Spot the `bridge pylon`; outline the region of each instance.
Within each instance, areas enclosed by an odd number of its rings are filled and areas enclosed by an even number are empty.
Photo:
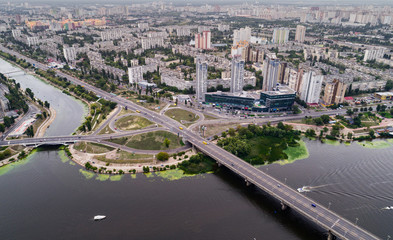
[[[331,240],[336,239],[336,238],[331,231],[331,230],[328,231],[327,240]]]
[[[249,179],[245,179],[245,182],[247,187],[251,185],[251,183],[247,180]]]
[[[284,211],[288,209],[288,205],[285,204],[285,203],[281,201],[280,203],[281,205],[281,210]]]

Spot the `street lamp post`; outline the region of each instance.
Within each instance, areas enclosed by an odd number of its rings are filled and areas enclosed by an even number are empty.
[[[329,209],[330,211],[331,202],[329,202],[328,210]]]
[[[287,181],[287,178],[285,178],[285,185]]]
[[[356,226],[359,219],[357,217],[356,220],[355,224]]]
[[[389,240],[391,237],[389,234],[387,237],[387,240]]]

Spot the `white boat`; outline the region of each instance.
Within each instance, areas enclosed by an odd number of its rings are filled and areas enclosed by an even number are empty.
[[[303,192],[310,192],[311,190],[311,188],[307,186],[303,186],[303,187],[297,189],[297,191],[302,193]]]
[[[388,206],[381,209],[385,210],[393,210],[393,206]]]
[[[102,215],[96,215],[95,217],[94,215],[94,220],[97,221],[102,220],[106,218],[106,216]]]

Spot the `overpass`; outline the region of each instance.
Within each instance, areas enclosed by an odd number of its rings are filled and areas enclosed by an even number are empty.
[[[87,90],[92,91],[99,95],[127,108],[134,111],[139,110],[141,115],[149,116],[152,120],[172,131],[183,135],[185,139],[202,152],[216,160],[219,164],[223,165],[245,179],[246,183],[254,185],[278,200],[282,203],[283,208],[289,207],[295,210],[310,220],[341,239],[358,240],[370,240],[379,239],[378,237],[361,228],[355,224],[338,215],[331,210],[326,208],[312,200],[304,196],[291,188],[232,154],[217,146],[212,144],[207,145],[203,143],[204,139],[191,131],[187,129],[180,130],[179,127],[184,127],[180,123],[166,116],[147,109],[132,102],[99,89],[63,72],[56,70],[58,75],[66,78],[75,84],[83,85]],[[95,136],[75,136],[55,137],[39,139],[30,139],[6,141],[0,142],[0,145],[17,144],[39,144],[67,142],[90,139],[89,138],[97,139],[110,136],[100,135]],[[17,56],[44,70],[49,68],[45,65],[21,55],[0,45],[1,50]],[[285,120],[285,117],[280,117],[268,120],[275,121]],[[321,113],[315,113],[315,115],[327,114],[323,112]],[[122,135],[115,135],[119,137]]]

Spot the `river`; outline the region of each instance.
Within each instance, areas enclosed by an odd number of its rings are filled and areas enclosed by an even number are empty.
[[[255,188],[245,186],[244,181],[223,168],[216,173],[187,177],[172,181],[154,175],[148,176],[139,173],[134,179],[130,175],[116,176],[106,180],[104,176],[90,174],[64,157],[62,152],[52,150],[38,152],[21,162],[0,168],[0,190],[1,194],[0,211],[0,239],[173,239],[283,239],[287,240],[304,239],[324,239],[324,233],[297,214],[290,212],[281,212],[279,204]],[[260,168],[296,189],[303,186],[309,186],[312,191],[304,193],[317,202],[331,209],[351,221],[356,222],[362,227],[385,239],[392,234],[393,210],[386,210],[382,208],[393,205],[393,146],[380,149],[370,149],[355,143],[348,146],[343,144],[335,146],[314,141],[306,141],[310,154],[308,158],[284,165],[272,164]],[[70,123],[79,122],[85,112],[80,111],[69,119]],[[93,222],[92,217],[99,214],[107,215],[107,219],[100,222]],[[63,134],[69,134],[75,129],[70,127],[70,131]]]
[[[49,136],[70,135],[80,126],[87,112],[87,107],[80,101],[72,97],[62,93],[60,90],[43,81],[39,80],[35,77],[24,73],[23,71],[17,72],[20,68],[14,66],[0,58],[0,73],[15,72],[8,75],[7,76],[14,79],[20,84],[22,89],[30,88],[36,97],[43,101],[48,101],[53,109],[56,111],[56,118],[47,130],[44,136]]]

